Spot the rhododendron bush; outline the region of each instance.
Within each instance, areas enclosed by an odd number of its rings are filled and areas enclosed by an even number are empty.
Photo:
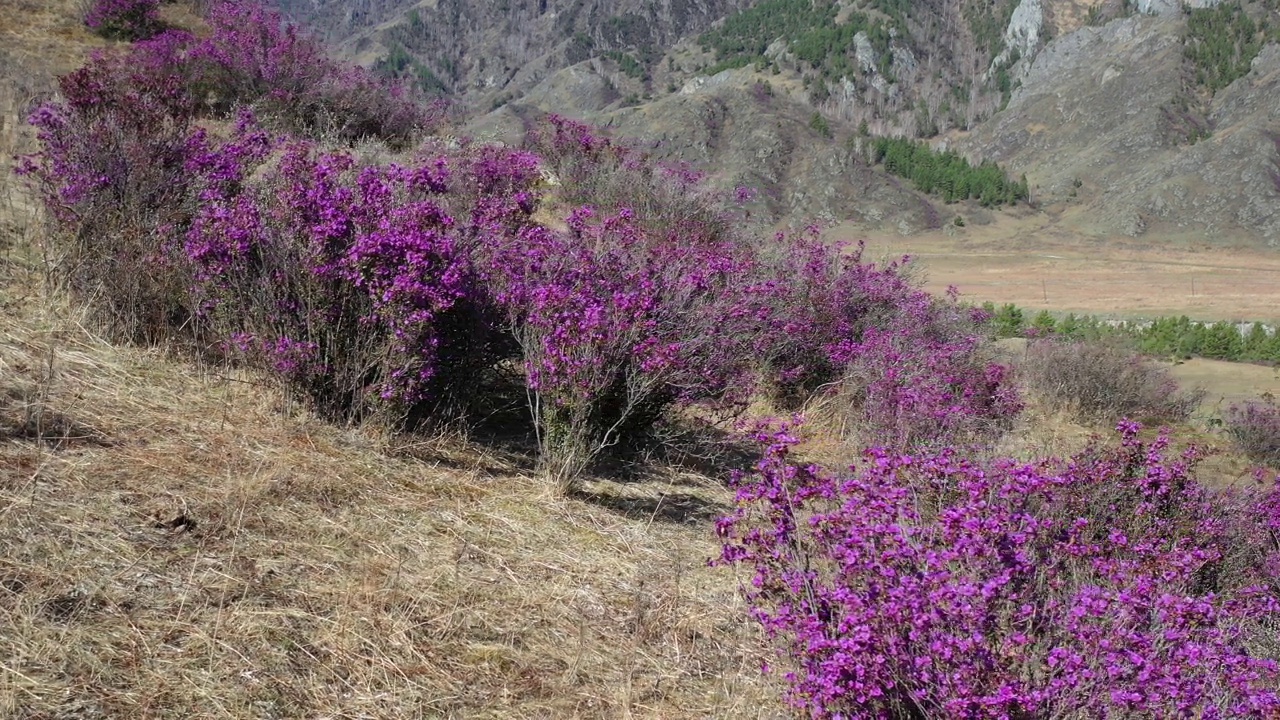
[[[407,86],[383,81],[362,68],[341,65],[328,57],[323,47],[312,37],[284,21],[279,14],[252,2],[223,2],[214,5],[208,15],[211,34],[191,43],[184,62],[192,93],[201,100],[212,99],[212,111],[229,112],[234,106],[249,104],[281,129],[312,136],[350,140],[372,137],[399,147],[409,144],[419,132],[440,122],[440,105],[415,103]]]
[[[103,36],[112,39],[134,40],[149,37],[159,29],[159,19],[158,12],[159,0],[94,0],[85,15],[84,20],[88,27]]]
[[[877,443],[903,447],[942,442],[984,444],[1006,430],[1023,407],[1005,366],[985,360],[978,326],[986,320],[985,312],[959,307],[954,292],[940,299],[919,290],[904,271],[906,260],[879,266],[862,261],[862,246],[846,247],[824,243],[811,230],[793,238],[778,235],[774,240],[775,255],[766,274],[767,333],[757,351],[767,370],[765,389],[779,408],[793,410],[824,389],[838,400],[842,424],[850,434],[873,438]]]
[[[629,436],[643,435],[671,403],[730,400],[734,391],[750,387],[749,346],[757,325],[746,304],[746,282],[752,270],[751,256],[730,244],[665,241],[647,234],[628,208],[602,218],[591,207],[580,207],[568,219],[569,232],[559,233],[535,226],[487,250],[489,286],[504,309],[504,322],[522,350],[544,464],[552,477],[574,478],[600,451]]]
[[[746,591],[755,617],[780,647],[791,703],[817,718],[1268,718],[1280,714],[1280,667],[1261,644],[1280,612],[1274,539],[1278,492],[1273,488],[1231,506],[1199,485],[1193,477],[1198,451],[1172,454],[1167,437],[1143,441],[1135,424],[1124,423],[1118,447],[1097,447],[1069,461],[976,463],[949,449],[911,455],[874,448],[845,474],[794,462],[789,456],[797,441],[794,426],[758,432],[765,453],[755,473],[737,477],[738,510],[716,526],[725,542],[721,563],[746,566],[752,577]]]
[[[190,273],[193,313],[210,324],[241,355],[278,372],[330,417],[362,417],[385,409],[403,418],[463,405],[482,389],[475,384],[489,367],[516,356],[516,345],[500,334],[502,308],[527,298],[494,294],[484,259],[506,268],[516,256],[496,259],[496,251],[528,252],[512,243],[531,232],[532,187],[539,178],[536,160],[523,151],[481,147],[445,151],[424,144],[409,164],[372,165],[350,150],[324,149],[308,141],[274,139],[244,120],[233,138],[218,143],[199,130],[189,140],[188,172],[198,204],[180,245],[171,245],[175,263]]]
[[[59,224],[51,238],[59,274],[107,328],[132,341],[179,340],[213,357],[238,359],[275,374],[325,416],[349,421],[378,416],[400,424],[485,416],[498,380],[514,381],[527,399],[541,466],[565,487],[611,449],[636,443],[674,406],[739,407],[760,387],[796,403],[843,385],[860,388],[847,396],[860,426],[904,444],[991,438],[1018,409],[1002,369],[981,359],[973,325],[954,302],[921,293],[898,263],[877,266],[808,232],[753,243],[734,222],[727,199],[703,188],[701,175],[686,167],[668,167],[581,124],[555,116],[530,128],[527,150],[439,140],[427,135],[437,114],[390,88],[328,60],[315,42],[258,5],[228,2],[212,7],[206,37],[171,31],[119,50],[101,52],[61,81],[62,97],[32,115],[44,149],[21,164]]]

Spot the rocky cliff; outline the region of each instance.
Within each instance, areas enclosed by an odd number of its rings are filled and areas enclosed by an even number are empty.
[[[1252,60],[1249,72],[1208,98],[1189,86],[1183,55],[1186,17],[1174,12],[1131,17],[1096,28],[1085,28],[1052,41],[1022,70],[1020,86],[1003,112],[956,143],[967,152],[991,158],[1027,174],[1043,203],[1078,208],[1081,228],[1100,233],[1174,235],[1204,240],[1235,242],[1255,240],[1280,247],[1280,46],[1269,44]]]

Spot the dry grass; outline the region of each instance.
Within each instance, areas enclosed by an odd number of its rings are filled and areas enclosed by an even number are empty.
[[[1180,449],[1194,444],[1206,454],[1197,471],[1197,478],[1212,488],[1254,483],[1253,470],[1257,466],[1241,453],[1227,433],[1216,422],[1232,401],[1280,390],[1280,379],[1276,369],[1250,364],[1198,359],[1178,363],[1152,362],[1162,367],[1184,388],[1197,388],[1204,391],[1201,402],[1187,421],[1170,428],[1174,444]],[[1034,394],[1024,392],[1027,406],[1012,431],[1002,439],[994,454],[1029,460],[1046,457],[1066,457],[1081,451],[1095,438],[1114,438],[1107,423],[1088,423],[1080,421],[1069,407],[1045,401]],[[1020,338],[998,341],[1002,361],[1016,363],[1023,358],[1028,342]],[[1152,437],[1164,428],[1151,424],[1144,432]]]
[[[318,423],[255,376],[193,367],[161,352],[111,346],[77,323],[78,311],[44,286],[36,240],[41,224],[5,167],[0,168],[0,718],[772,717],[780,712],[777,689],[759,675],[763,641],[746,616],[733,572],[705,567],[718,550],[709,519],[732,498],[718,481],[678,471],[625,484],[597,482],[576,498],[558,498],[513,459],[456,440],[403,448],[363,432]],[[0,146],[5,159],[28,144],[17,123],[28,102],[98,43],[73,19],[73,4],[0,0]]]
[[[727,492],[711,481],[684,473],[630,484],[594,483],[580,499],[557,498],[511,460],[452,442],[397,452],[379,438],[318,423],[252,377],[200,370],[150,351],[115,348],[75,325],[71,309],[27,295],[31,274],[13,271],[5,288],[6,313],[0,328],[0,382],[5,392],[0,458],[0,717],[723,717],[764,717],[777,712],[776,694],[758,674],[761,648],[729,572],[704,567],[716,548],[707,517],[728,501]]]
[[[1010,303],[1029,309],[1095,314],[1107,317],[1149,317],[1184,314],[1202,320],[1280,320],[1280,256],[1266,248],[1230,246],[1228,238],[1212,246],[1201,240],[1160,236],[1142,240],[1120,237],[1092,237],[1080,233],[1071,219],[1022,209],[993,213],[988,224],[969,223],[956,238],[941,230],[905,237],[876,232],[868,235],[868,257],[913,255],[928,274],[927,290],[942,292],[954,284],[968,301]],[[832,230],[834,237],[861,237],[855,228],[843,227]],[[955,212],[970,216],[969,206],[957,206]]]

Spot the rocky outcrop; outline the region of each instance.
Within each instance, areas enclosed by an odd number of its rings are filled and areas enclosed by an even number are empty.
[[[1117,19],[1119,3],[1096,0],[922,0],[913,3],[905,26],[875,40],[866,32],[854,35],[841,77],[824,77],[798,62],[785,41],[771,42],[763,55],[779,67],[758,72],[748,67],[705,76],[714,59],[693,38],[729,12],[752,4],[748,0],[508,0],[500,4],[458,0],[282,0],[294,13],[337,29],[345,56],[370,62],[397,42],[423,58],[477,117],[471,128],[491,136],[517,135],[532,115],[552,111],[611,125],[617,134],[645,139],[663,156],[701,164],[718,183],[758,185],[771,218],[857,219],[869,225],[920,229],[934,224],[939,211],[903,183],[859,164],[854,131],[864,120],[871,134],[943,133],[938,141],[976,160],[996,160],[1013,173],[1028,175],[1034,197],[1087,232],[1153,237],[1168,235],[1280,245],[1280,169],[1277,165],[1280,109],[1280,57],[1269,47],[1254,61],[1254,71],[1210,99],[1193,88],[1183,56],[1184,6],[1205,7],[1219,0],[1134,0],[1138,15]],[[640,72],[627,73],[616,52],[639,56],[649,50]],[[763,97],[757,82],[774,83],[779,94]],[[997,76],[1010,92],[1007,103],[995,86]],[[988,22],[1009,13],[1005,28]],[[816,130],[827,122],[835,137]]]
[[[1213,7],[1219,4],[1222,0],[1137,0],[1135,6],[1137,11],[1142,14],[1163,14],[1176,13],[1185,7],[1194,8],[1202,8]]]
[[[1044,203],[1079,207],[1082,225],[1098,233],[1156,237],[1163,234],[1221,242],[1262,242],[1280,248],[1280,52],[1280,47],[1268,46],[1254,62],[1252,72],[1217,94],[1208,109],[1209,138],[1196,141],[1180,133],[1179,114],[1184,95],[1181,39],[1185,20],[1180,15],[1134,16],[1096,28],[1085,28],[1050,42],[1029,65],[1006,110],[959,144],[969,154],[992,158],[1028,175],[1034,194]]]
[[[782,94],[761,94],[749,69],[731,70],[689,82],[678,92],[641,105],[590,111],[570,110],[557,101],[571,88],[597,86],[582,76],[594,72],[587,62],[548,77],[519,101],[474,121],[468,130],[479,134],[514,141],[519,137],[526,119],[538,114],[560,112],[605,127],[614,137],[640,139],[646,149],[660,159],[688,162],[713,171],[709,182],[726,190],[744,184],[760,191],[751,208],[756,220],[829,223],[851,221],[865,227],[914,232],[940,225],[941,213],[932,201],[909,188],[909,184],[866,165],[846,129],[830,139],[811,126],[812,109],[796,98]]]
[[[478,96],[487,101],[497,96],[514,98],[554,72],[609,51],[634,51],[648,47],[659,54],[680,39],[701,32],[729,13],[747,5],[749,0],[506,0],[500,3],[458,0],[276,0],[290,16],[322,30],[344,56],[367,64],[385,55],[391,46],[402,46],[423,63],[459,97]]]
[[[1045,20],[1044,9],[1040,0],[1021,0],[1012,15],[1004,36],[1005,47],[993,61],[991,65],[992,70],[1009,63],[1016,53],[1017,57],[1030,57],[1039,47]]]

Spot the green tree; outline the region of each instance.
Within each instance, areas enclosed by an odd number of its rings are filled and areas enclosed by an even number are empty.
[[[1226,322],[1218,322],[1203,328],[1199,350],[1198,354],[1207,358],[1225,360],[1239,360],[1241,356],[1243,343],[1242,337],[1238,329],[1234,324]]]
[[[1269,360],[1269,353],[1271,337],[1263,323],[1254,322],[1244,337],[1241,359],[1253,362],[1265,362]]]
[[[1004,304],[995,314],[992,321],[997,337],[1003,338],[1022,337],[1024,328],[1024,315],[1023,310],[1012,304]]]
[[[1046,336],[1054,334],[1056,327],[1056,321],[1052,314],[1046,310],[1042,310],[1032,319],[1031,328],[1036,331],[1038,336]]]

